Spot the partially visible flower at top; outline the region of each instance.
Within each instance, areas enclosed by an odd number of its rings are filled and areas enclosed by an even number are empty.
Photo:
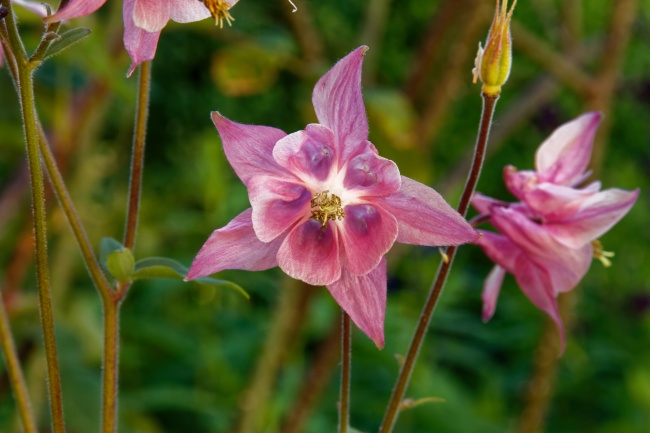
[[[40,16],[43,17],[47,16],[47,10],[45,6],[40,2],[31,1],[27,0],[13,0],[11,5],[19,5]],[[4,53],[2,43],[0,43],[0,67],[2,67],[4,63]],[[4,16],[0,17],[0,19],[4,18],[9,12],[9,10],[3,7],[1,8],[6,11]]]
[[[500,94],[502,85],[506,82],[510,73],[512,58],[512,49],[510,24],[515,6],[518,1],[515,0],[508,11],[508,0],[496,0],[495,14],[485,45],[484,50],[480,42],[475,63],[475,67],[472,71],[473,75],[473,81],[475,84],[479,78],[483,84],[482,91],[486,96],[495,97]]]
[[[177,22],[184,23],[202,20],[212,15],[217,25],[222,27],[224,19],[229,25],[233,19],[228,10],[236,4],[239,0],[124,0],[123,4],[124,36],[124,45],[133,62],[126,76],[131,75],[137,65],[154,58],[160,33],[170,19]],[[107,0],[71,0],[65,7],[45,19],[46,22],[55,22],[85,16],[94,12],[104,4]]]
[[[501,234],[486,232],[477,243],[496,265],[486,280],[483,295],[483,320],[488,321],[494,312],[498,295],[506,271],[514,275],[520,287],[533,303],[552,318],[560,330],[563,351],[565,345],[564,332],[556,301],[558,294],[573,289],[587,272],[593,257],[609,267],[613,253],[606,252],[598,239],[629,211],[638,197],[639,190],[629,191],[614,188],[600,191],[600,182],[594,182],[582,188],[575,187],[591,174],[586,172],[597,127],[603,115],[591,111],[560,127],[539,147],[536,156],[536,171],[518,171],[512,166],[505,167],[504,176],[507,187],[522,203],[505,203],[477,194],[472,201],[473,206],[499,230]]]
[[[263,270],[278,266],[290,276],[312,285],[325,285],[338,303],[379,348],[383,347],[387,281],[385,255],[395,242],[422,245],[456,245],[477,240],[478,233],[432,189],[400,174],[395,163],[379,156],[373,144],[368,141],[368,124],[361,91],[361,66],[366,47],[360,47],[339,61],[315,86],[312,99],[319,123],[307,125],[305,129],[288,135],[275,128],[234,123],[216,112],[211,115],[222,139],[225,154],[236,173],[247,187],[251,207],[232,220],[228,225],[213,232],[194,260],[187,276],[188,280],[215,273],[225,269]]]

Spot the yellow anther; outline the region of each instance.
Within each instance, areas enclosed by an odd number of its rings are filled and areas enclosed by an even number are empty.
[[[203,2],[208,9],[215,20],[215,24],[221,28],[223,28],[223,22],[224,20],[228,23],[229,27],[235,19],[230,15],[229,10],[231,6],[227,1],[223,0],[199,0]]]
[[[593,258],[600,261],[604,267],[609,267],[613,264],[609,259],[615,256],[616,253],[603,250],[602,243],[598,240],[592,241],[593,253]]]
[[[326,229],[328,220],[340,220],[345,217],[345,213],[342,207],[342,203],[340,198],[333,194],[329,195],[329,190],[326,190],[313,196],[311,200],[311,208],[317,208],[311,211],[311,218],[321,222],[321,227]]]
[[[447,255],[445,250],[441,247],[439,247],[438,250],[442,257],[442,259],[445,264],[449,264],[449,256]],[[481,236],[482,238],[482,233]]]

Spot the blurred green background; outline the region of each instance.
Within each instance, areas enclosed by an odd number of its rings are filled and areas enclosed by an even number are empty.
[[[563,357],[556,359],[555,329],[507,276],[494,319],[482,324],[480,293],[491,264],[476,246],[462,248],[433,320],[407,395],[411,398],[439,397],[446,401],[423,404],[401,413],[396,432],[640,432],[650,432],[650,245],[648,180],[650,165],[650,3],[643,0],[520,0],[515,13],[513,71],[497,107],[490,151],[478,190],[503,200],[514,199],[504,189],[501,172],[506,164],[532,169],[535,148],[556,127],[587,110],[602,110],[608,117],[598,136],[593,168],[605,187],[642,188],[639,200],[630,213],[602,239],[605,249],[616,252],[613,268],[605,269],[596,261],[579,287],[562,301],[566,315],[568,347]],[[210,20],[187,25],[170,24],[163,32],[154,64],[142,207],[135,256],[168,256],[188,265],[209,234],[249,206],[246,192],[227,162],[208,113],[215,109],[237,122],[270,125],[292,133],[315,119],[310,97],[313,84],[335,61],[363,43],[371,47],[364,62],[364,93],[372,140],[382,155],[395,160],[403,174],[437,188],[454,207],[462,189],[480,113],[479,86],[470,83],[477,42],[486,36],[494,6],[493,0],[327,0],[297,0],[298,13],[286,1],[241,1],[231,10],[235,25],[219,31]],[[306,287],[275,270],[261,272],[227,271],[218,275],[242,286],[252,295],[249,302],[233,291],[163,280],[137,281],[123,305],[121,319],[120,432],[331,433],[337,427],[339,312],[326,289]],[[68,23],[92,28],[88,39],[46,63],[35,73],[38,109],[92,243],[97,247],[102,236],[121,238],[124,222],[137,73],[125,79],[129,61],[121,45],[121,2],[111,0],[97,14]],[[21,126],[16,96],[7,71],[0,69],[0,283],[43,432],[48,430],[44,364],[32,254],[30,210]],[[62,213],[51,195],[49,229],[55,312],[68,432],[95,432],[99,427],[102,336],[100,302],[88,276]],[[362,432],[377,431],[398,367],[398,355],[404,353],[441,256],[435,248],[396,245],[388,255],[389,285],[385,348],[380,352],[359,330],[354,331],[351,424]],[[5,369],[0,359],[0,432],[21,431]],[[28,47],[35,47],[41,26],[35,17],[21,12],[22,33]]]

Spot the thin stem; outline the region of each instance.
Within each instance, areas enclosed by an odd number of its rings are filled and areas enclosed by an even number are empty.
[[[102,433],[114,433],[116,430],[117,418],[118,385],[119,341],[119,319],[120,301],[107,300],[103,301],[104,331],[103,381],[102,425]]]
[[[111,298],[111,288],[102,271],[99,262],[94,253],[86,233],[75,209],[72,200],[66,187],[42,128],[39,123],[39,140],[40,150],[52,185],[60,204],[63,209],[69,224],[72,230],[90,275],[102,298],[107,299]]]
[[[28,163],[30,170],[36,250],[36,265],[39,294],[39,303],[47,364],[49,391],[49,396],[53,430],[56,433],[61,433],[65,431],[64,425],[60,378],[57,355],[52,307],[51,290],[49,278],[47,244],[46,221],[43,175],[41,169],[38,144],[39,140],[36,122],[36,114],[34,102],[32,70],[26,62],[19,62],[18,83],[22,116],[27,147]]]
[[[341,376],[340,397],[339,420],[339,433],[347,433],[349,424],[349,413],[350,401],[349,403],[351,368],[351,322],[348,314],[342,311],[341,344]]]
[[[427,330],[428,326],[452,265],[458,246],[451,246],[447,250],[448,261],[442,261],[426,302],[424,306],[404,362],[401,368],[379,431],[381,433],[390,433],[393,429],[398,416],[401,404]],[[483,95],[483,107],[479,131],[472,166],[457,211],[464,217],[468,210],[471,198],[474,193],[480,174],[485,155],[492,118],[498,97],[490,97]]]
[[[132,250],[134,246],[138,219],[144,157],[150,90],[151,64],[150,60],[140,64],[139,77],[138,98],[137,102],[131,166],[131,170],[127,218],[124,240],[125,247]]]
[[[17,403],[20,416],[26,433],[38,433],[25,379],[23,374],[13,338],[6,310],[4,304],[2,295],[0,292],[0,342],[5,358],[9,378]]]

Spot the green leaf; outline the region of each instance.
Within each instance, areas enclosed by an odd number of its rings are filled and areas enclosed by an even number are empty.
[[[106,262],[106,266],[113,277],[120,281],[125,281],[129,280],[135,268],[135,261],[131,250],[124,247],[122,249],[113,251],[108,256]]]
[[[179,279],[184,279],[188,272],[188,268],[179,262],[170,258],[160,257],[152,257],[139,260],[135,264],[135,271],[131,274],[131,278],[136,279],[164,278]],[[242,288],[238,285],[229,281],[217,279],[209,277],[202,277],[192,281],[201,284],[223,287],[227,287],[235,290],[242,294],[246,299],[250,299],[250,295]]]
[[[107,262],[110,254],[116,251],[120,251],[126,248],[125,246],[115,239],[110,237],[105,237],[101,239],[99,247],[99,259],[102,266],[106,271],[110,273],[110,270],[108,269]]]
[[[60,53],[62,51],[77,43],[86,37],[91,33],[91,30],[87,28],[75,28],[60,34],[58,39],[51,44],[42,59],[45,59]]]

